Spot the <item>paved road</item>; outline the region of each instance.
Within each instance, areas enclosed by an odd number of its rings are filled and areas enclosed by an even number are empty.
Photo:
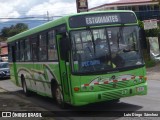
[[[119,103],[112,104],[108,103],[104,103],[96,104],[80,107],[72,107],[70,106],[67,110],[63,110],[56,106],[56,104],[50,99],[45,97],[37,96],[39,95],[34,95],[31,97],[25,97],[22,92],[22,89],[17,87],[10,82],[10,80],[6,80],[0,81],[0,87],[5,89],[5,90],[10,91],[15,94],[14,95],[18,96],[25,101],[27,101],[31,103],[37,107],[37,106],[42,109],[44,109],[50,111],[54,111],[57,116],[65,115],[65,117],[58,117],[55,119],[62,119],[66,120],[71,119],[84,119],[88,120],[88,119],[92,120],[99,119],[106,119],[106,117],[101,117],[103,116],[107,116],[105,115],[110,113],[106,111],[152,111],[153,111],[153,113],[160,110],[160,93],[159,95],[160,87],[160,79],[158,71],[155,71],[156,69],[159,70],[158,68],[154,69],[151,69],[147,72],[149,80],[148,81],[148,94],[144,96],[137,96],[126,98],[121,99]],[[145,120],[160,119],[160,117],[136,117],[107,117],[107,119],[111,119],[121,120],[125,119],[128,120],[132,119],[141,120]],[[88,112],[83,112],[81,111],[85,110]],[[74,117],[76,116],[82,116],[80,117]],[[83,117],[84,115],[88,117]],[[159,116],[160,116],[160,112],[159,112]]]
[[[25,97],[22,92],[21,88],[17,88],[17,91],[16,88],[9,80],[3,80],[5,81],[0,81],[0,87],[8,90],[10,91],[12,90],[15,96],[16,95],[17,95],[21,97],[21,102],[27,101],[31,102],[34,105],[35,109],[38,105],[40,107],[37,109],[42,108],[51,111],[62,111],[57,113],[58,114],[62,115],[69,116],[64,118],[68,119],[68,117],[76,116],[80,116],[84,114],[84,113],[82,112],[74,112],[77,111],[81,111],[85,109],[86,110],[90,112],[85,113],[85,115],[88,116],[94,116],[99,117],[104,116],[108,113],[105,111],[159,111],[160,109],[160,97],[159,93],[160,89],[160,81],[158,80],[150,80],[148,81],[148,85],[149,89],[148,90],[148,94],[145,96],[137,96],[126,98],[121,99],[121,101],[120,102],[115,104],[105,103],[91,105],[80,107],[69,107],[64,113],[63,110],[56,106],[56,105],[52,100],[52,99],[47,98],[36,95],[35,95],[31,97]],[[96,113],[97,109],[98,111],[100,110],[101,112],[97,112],[97,115]],[[6,88],[6,86],[11,86],[13,87],[8,87]],[[13,93],[12,95],[9,96],[13,96]],[[115,119],[120,119],[118,118],[117,118]],[[32,108],[33,110],[33,105]]]

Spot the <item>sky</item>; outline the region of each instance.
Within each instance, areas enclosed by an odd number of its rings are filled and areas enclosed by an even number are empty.
[[[69,14],[78,12],[76,10],[76,0],[0,0],[0,23],[10,21],[7,19],[1,19],[4,18],[17,18],[38,16],[39,17],[47,17],[47,11],[49,16],[63,16]],[[99,5],[101,5],[107,3],[111,3],[119,0],[88,0],[88,1],[89,8],[95,7]]]

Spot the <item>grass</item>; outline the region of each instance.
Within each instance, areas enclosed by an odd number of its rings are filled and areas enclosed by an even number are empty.
[[[143,49],[143,55],[146,67],[148,68],[153,67],[156,65],[156,62],[150,58],[150,54],[149,56],[147,49]]]

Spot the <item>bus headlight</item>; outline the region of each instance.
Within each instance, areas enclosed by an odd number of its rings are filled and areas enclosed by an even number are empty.
[[[144,80],[140,79],[139,79],[140,83]]]
[[[138,87],[136,88],[137,92],[141,92],[144,91],[144,87]]]
[[[91,91],[95,89],[94,88],[93,86],[90,86],[90,89]]]
[[[83,85],[82,90],[87,90],[87,88],[88,87],[84,86]]]

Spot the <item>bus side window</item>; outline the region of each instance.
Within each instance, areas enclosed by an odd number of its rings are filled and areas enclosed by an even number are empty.
[[[20,43],[20,61],[24,61],[24,40],[21,40]]]
[[[25,61],[30,61],[31,59],[31,53],[30,48],[31,50],[29,39],[27,39],[25,40],[25,44],[24,53]]]
[[[20,49],[19,51],[20,47],[18,40],[15,45],[16,45],[15,50],[16,57],[16,61],[19,61],[19,57]]]
[[[38,51],[39,55],[39,61],[43,61],[47,60],[47,38],[46,33],[42,33],[44,34],[40,34],[39,37],[39,53]]]
[[[31,55],[32,53],[31,57],[32,61],[36,62],[37,60],[38,62],[38,53],[37,55],[38,51],[38,48],[37,39],[38,41],[37,36],[32,36],[31,39],[32,43],[31,41],[31,51],[32,49]]]
[[[32,47],[31,45],[32,49],[32,60],[35,61],[37,60],[37,44],[36,43],[32,43]]]
[[[58,60],[57,50],[56,43],[55,32],[56,31],[52,30],[48,32],[48,60]]]

